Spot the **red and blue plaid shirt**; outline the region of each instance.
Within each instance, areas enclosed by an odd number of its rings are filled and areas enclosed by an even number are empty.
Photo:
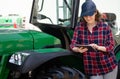
[[[85,23],[81,23],[77,26],[76,27],[74,31],[73,39],[72,39],[70,47],[72,48],[76,45],[75,44],[87,45],[93,43],[94,43],[100,46],[105,46],[107,51],[107,52],[98,51],[96,52],[85,52],[83,53],[83,57],[84,67],[86,74],[91,76],[94,75],[103,75],[111,71],[116,67],[117,63],[114,53],[114,41],[112,33],[110,26],[109,26],[106,24],[102,22],[100,22],[92,29],[92,33],[89,31]]]

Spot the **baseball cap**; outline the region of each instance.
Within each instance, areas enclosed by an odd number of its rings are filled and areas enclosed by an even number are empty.
[[[82,6],[81,17],[86,16],[92,16],[96,10],[96,6],[94,2],[91,0],[86,0],[83,4]]]

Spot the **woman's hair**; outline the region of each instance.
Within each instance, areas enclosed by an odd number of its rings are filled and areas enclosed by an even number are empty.
[[[101,13],[97,10],[96,9],[97,14],[95,16],[95,21],[99,22],[101,19]],[[86,22],[82,16],[79,21],[82,22]]]
[[[95,19],[98,23],[101,19],[101,14],[97,9],[96,11],[97,13],[95,17]]]

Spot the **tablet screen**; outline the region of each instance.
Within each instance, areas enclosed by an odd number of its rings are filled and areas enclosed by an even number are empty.
[[[89,52],[95,52],[97,50],[92,47],[93,46],[88,45],[84,45],[76,44],[76,48],[77,47],[81,48],[79,47],[87,48]]]

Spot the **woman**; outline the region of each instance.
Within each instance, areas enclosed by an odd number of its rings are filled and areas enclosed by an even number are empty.
[[[75,29],[74,32],[73,38],[70,46],[73,51],[76,52],[82,53],[83,55],[84,68],[86,75],[88,75],[90,79],[116,79],[117,73],[117,62],[114,53],[114,42],[112,32],[109,26],[105,23],[100,20],[100,14],[96,8],[96,7],[95,3],[91,0],[87,0],[87,1],[83,3],[82,7],[81,18],[83,19]],[[93,48],[97,50],[98,51],[90,51],[86,48],[80,47],[80,48],[76,46],[76,44],[85,45],[89,45],[93,47]]]

